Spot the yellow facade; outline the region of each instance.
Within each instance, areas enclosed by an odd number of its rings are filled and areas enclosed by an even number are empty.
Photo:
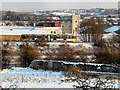
[[[0,40],[7,41],[9,41],[20,40],[20,35],[0,35]]]
[[[74,15],[72,15],[72,34],[78,34],[80,30],[79,28],[80,26],[80,15],[76,14]]]
[[[62,34],[62,30],[48,30],[47,33],[47,35],[54,34]]]

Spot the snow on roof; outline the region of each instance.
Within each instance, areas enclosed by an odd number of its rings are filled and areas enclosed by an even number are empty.
[[[100,66],[104,64],[91,63],[86,63],[80,62],[76,62],[64,61],[52,60],[35,60],[31,62],[37,62],[35,61],[40,62],[38,61],[48,62],[52,61],[53,62],[59,62],[65,64],[69,64],[78,65],[79,64],[83,65],[87,65]]]
[[[17,29],[24,30],[24,29],[29,30],[40,29],[38,30],[42,29],[45,29],[50,30],[48,29],[52,30],[51,29],[57,30],[61,30],[61,27],[39,27],[27,26],[0,26],[2,29],[11,29],[16,30]]]
[[[23,30],[21,29],[25,30],[23,29],[30,30],[34,30],[34,27],[32,26],[0,26],[1,27],[3,28],[1,29],[16,29],[14,30],[19,29],[20,29]]]
[[[34,29],[34,27],[30,27],[20,26],[0,26],[0,35],[15,35],[28,34],[47,34],[48,30],[61,30],[61,27],[40,27],[42,28],[38,27]]]
[[[120,29],[120,26],[113,26],[109,28],[104,30],[106,32],[114,33],[116,31]]]
[[[52,29],[57,30],[61,30],[61,27],[36,27],[35,30],[38,29],[40,30],[41,29],[54,30]]]
[[[89,17],[85,17],[82,19],[89,19]]]
[[[70,16],[76,13],[70,13],[58,12],[55,12],[51,13],[51,14],[63,16]]]
[[[15,35],[28,34],[47,34],[47,30],[29,30],[21,29],[23,30],[19,29],[14,30],[16,29],[11,30],[13,29],[0,29],[0,35]]]

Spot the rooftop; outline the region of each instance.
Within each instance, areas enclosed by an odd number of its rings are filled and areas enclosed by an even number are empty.
[[[110,32],[112,34],[116,31],[120,29],[120,26],[113,26],[109,28],[104,30],[106,32]]]

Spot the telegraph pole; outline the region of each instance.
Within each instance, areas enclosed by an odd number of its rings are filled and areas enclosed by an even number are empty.
[[[2,51],[0,46],[0,70],[2,70]],[[0,43],[1,45],[1,41]]]
[[[2,36],[0,36],[0,70],[2,70]],[[0,29],[2,29],[1,27]],[[1,31],[0,33],[2,33]]]
[[[1,44],[2,40],[2,36],[0,36],[0,70],[2,70],[2,42]],[[2,12],[0,12],[0,20],[2,20]],[[0,3],[1,6],[3,4],[1,3]],[[2,10],[1,7],[0,10]],[[2,29],[1,27],[0,29]],[[0,33],[2,33],[1,31]]]

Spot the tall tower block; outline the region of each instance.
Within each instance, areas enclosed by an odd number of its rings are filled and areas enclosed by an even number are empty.
[[[80,15],[76,14],[74,15],[72,15],[72,34],[78,34],[80,31],[80,26],[79,28],[80,24]]]

